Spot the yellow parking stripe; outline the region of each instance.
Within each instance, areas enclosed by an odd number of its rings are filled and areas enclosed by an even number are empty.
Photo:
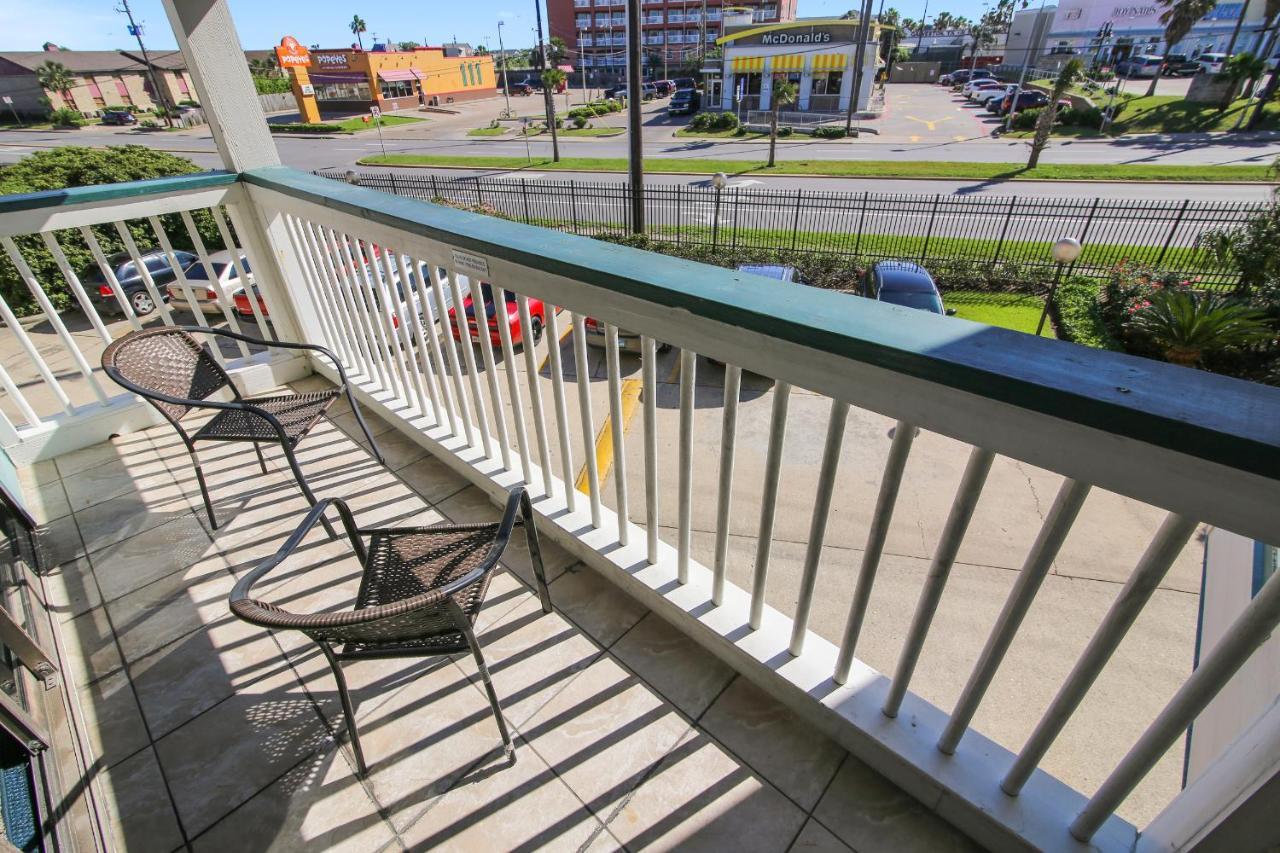
[[[603,483],[611,470],[614,461],[613,448],[613,424],[611,415],[606,415],[602,426],[596,437],[594,450],[599,483]],[[625,379],[621,385],[621,402],[622,430],[625,435],[637,409],[642,391],[642,381],[638,379]],[[588,466],[584,463],[575,482],[575,490],[587,493],[589,489]]]

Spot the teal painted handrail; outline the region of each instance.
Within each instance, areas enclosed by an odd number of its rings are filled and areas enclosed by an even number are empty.
[[[760,334],[969,393],[1274,480],[1280,480],[1280,389],[1122,354],[1093,349],[925,312],[898,310],[870,300],[860,300],[853,311],[849,295],[800,286],[789,286],[730,270],[347,185],[284,167],[272,167],[243,173],[244,181],[374,222],[635,297],[666,310],[682,310]]]
[[[193,174],[121,183],[106,184],[12,195],[0,195],[0,215],[16,212],[83,204],[116,201],[158,194],[198,190],[235,184],[239,179],[236,174],[222,171],[212,171]]]

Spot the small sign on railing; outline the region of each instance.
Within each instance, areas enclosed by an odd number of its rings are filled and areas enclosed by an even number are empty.
[[[481,255],[457,249],[452,249],[452,257],[457,272],[470,276],[489,277],[488,259]]]

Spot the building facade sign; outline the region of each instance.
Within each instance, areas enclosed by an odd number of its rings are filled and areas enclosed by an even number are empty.
[[[816,31],[807,33],[794,33],[784,32],[766,33],[761,36],[760,43],[766,45],[793,45],[826,44],[832,41],[831,33],[822,31]]]
[[[316,69],[321,70],[325,69],[332,70],[344,70],[350,67],[349,57],[347,53],[318,53],[313,55],[312,62]]]
[[[291,36],[287,36],[282,39],[280,44],[275,51],[280,68],[307,67],[310,63],[310,54],[308,49]]]
[[[730,32],[722,40],[736,47],[762,46],[773,47],[801,47],[856,42],[857,26],[856,25],[831,25],[804,27],[791,25],[761,32],[750,29],[744,31],[739,35]]]

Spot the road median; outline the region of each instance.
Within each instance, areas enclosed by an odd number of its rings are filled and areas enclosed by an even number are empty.
[[[939,161],[933,162],[853,160],[790,160],[769,168],[763,161],[655,158],[644,161],[645,171],[656,174],[703,174],[803,176],[901,178],[945,178],[994,181],[1027,180],[1174,182],[1204,183],[1267,182],[1269,166],[1166,165],[1156,164],[1044,164],[1029,170],[1023,164]],[[393,154],[368,156],[358,161],[360,165],[409,167],[594,172],[626,172],[628,164],[626,158],[601,158],[565,157],[556,163],[546,158],[527,159],[523,157]]]

